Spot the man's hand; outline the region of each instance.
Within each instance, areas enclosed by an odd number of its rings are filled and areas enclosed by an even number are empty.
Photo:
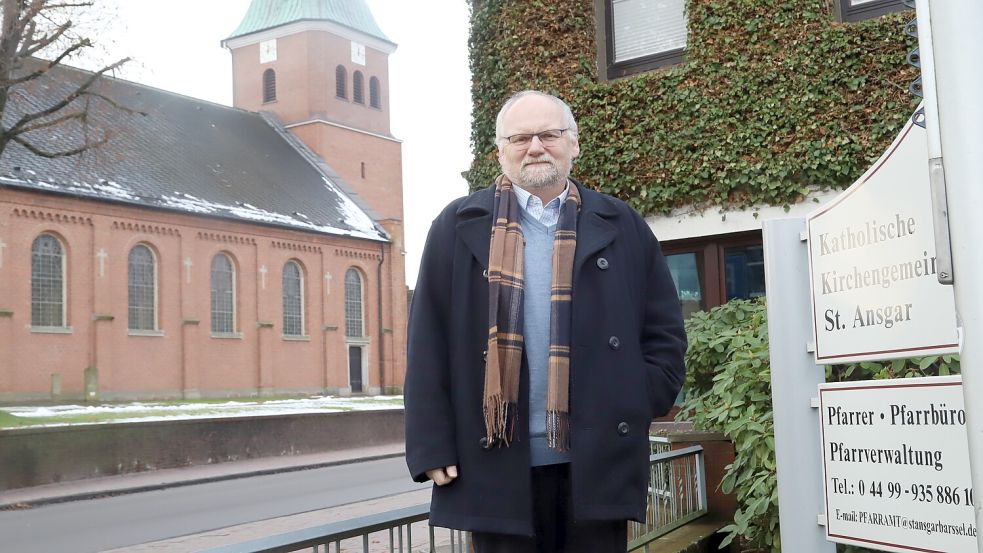
[[[458,475],[458,470],[456,465],[452,465],[446,467],[434,469],[426,471],[426,475],[439,486],[443,486],[451,483]]]

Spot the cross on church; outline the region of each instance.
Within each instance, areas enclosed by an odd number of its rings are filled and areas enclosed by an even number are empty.
[[[261,281],[262,289],[266,289],[266,277],[268,270],[265,265],[264,265],[260,267],[259,271],[261,275]]]
[[[4,250],[7,246],[5,242],[1,239],[0,240],[0,268],[3,268],[3,256]]]
[[[193,263],[190,257],[186,257],[183,263],[186,270],[186,281],[189,285],[191,282],[191,268]]]
[[[330,291],[331,281],[333,277],[332,276],[330,272],[326,272],[324,276],[326,287],[326,294],[330,295]]]
[[[103,277],[105,273],[105,262],[108,257],[108,253],[104,249],[100,248],[96,254],[99,259],[99,276]]]

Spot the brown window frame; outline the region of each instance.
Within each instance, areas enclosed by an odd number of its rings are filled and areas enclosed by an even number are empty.
[[[725,273],[725,252],[728,248],[763,244],[761,230],[754,230],[722,235],[707,236],[668,241],[661,244],[664,256],[688,253],[696,253],[698,262],[702,271],[701,289],[705,311],[727,303]]]
[[[599,47],[598,58],[600,69],[599,73],[608,80],[612,80],[685,62],[685,48],[661,52],[622,62],[615,62],[614,57],[612,0],[595,0],[595,13],[601,16],[597,18],[599,22],[595,27],[595,32],[603,34],[603,40],[597,41]]]

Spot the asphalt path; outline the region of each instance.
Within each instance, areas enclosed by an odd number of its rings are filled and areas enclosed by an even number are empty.
[[[154,491],[50,505],[17,511],[0,511],[0,553],[94,552],[203,532],[234,525],[363,501],[429,487],[410,481],[403,456],[372,461],[178,487]]]

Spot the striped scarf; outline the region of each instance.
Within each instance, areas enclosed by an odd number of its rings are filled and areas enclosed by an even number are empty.
[[[508,446],[513,437],[517,414],[523,341],[522,316],[523,311],[524,241],[519,220],[520,208],[510,181],[503,175],[496,180],[495,202],[488,265],[489,297],[489,329],[483,400],[483,407],[488,443]],[[581,198],[575,185],[571,185],[566,199],[561,208],[553,243],[552,264],[550,336],[549,346],[546,427],[549,448],[559,451],[567,451],[570,445],[569,418],[569,386],[571,314],[573,265],[576,243],[576,227]]]

